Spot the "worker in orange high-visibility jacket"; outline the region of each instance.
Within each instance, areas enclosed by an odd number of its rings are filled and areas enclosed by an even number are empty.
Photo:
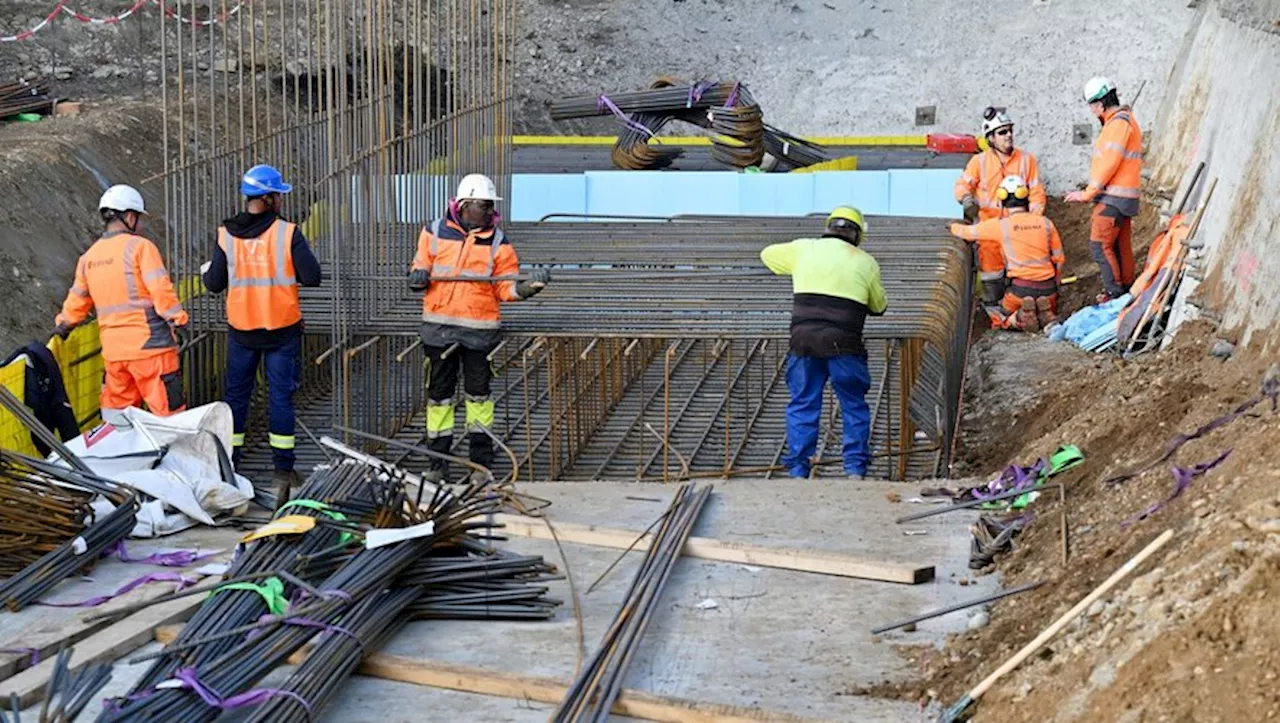
[[[1002,249],[1009,283],[1001,304],[1003,315],[1001,326],[1035,332],[1056,321],[1058,291],[1065,259],[1059,234],[1052,222],[1046,217],[1028,212],[1030,190],[1025,180],[1018,176],[1008,176],[997,189],[997,195],[1008,215],[971,225],[953,223],[950,230],[953,235],[979,243],[1000,242]]]
[[[251,400],[260,364],[264,367],[268,390],[268,429],[280,505],[286,501],[295,479],[295,412],[292,398],[300,383],[303,324],[298,287],[317,287],[322,282],[322,270],[300,228],[280,215],[283,196],[293,189],[275,168],[263,164],[249,169],[241,180],[240,191],[247,201],[247,210],[225,220],[218,230],[212,259],[202,276],[207,289],[215,294],[227,290],[228,348],[224,395],[233,415],[233,460],[240,463]]]
[[[499,226],[494,203],[501,200],[493,180],[478,173],[463,177],[445,215],[422,229],[409,275],[409,289],[423,293],[423,322],[420,333],[426,357],[424,365],[427,396],[426,423],[429,449],[448,454],[452,447],[455,423],[454,404],[459,369],[462,373],[470,460],[488,469],[494,463],[494,447],[490,432],[494,418],[494,403],[491,396],[492,367],[487,357],[500,341],[501,303],[528,299],[541,291],[551,279],[547,269],[534,269],[528,280],[491,281],[492,277],[514,276],[520,270],[517,253]],[[449,475],[445,461],[433,457],[424,475],[428,481],[441,482]],[[432,278],[475,277],[478,281],[439,281]]]
[[[1135,262],[1132,247],[1132,218],[1138,214],[1141,185],[1142,155],[1142,131],[1130,107],[1120,105],[1116,88],[1108,78],[1095,77],[1085,85],[1085,97],[1090,109],[1102,125],[1102,130],[1095,144],[1088,183],[1084,190],[1070,192],[1064,197],[1067,202],[1096,202],[1093,210],[1090,235],[1090,250],[1100,269],[1105,293],[1098,298],[1099,302],[1125,294],[1135,279]]]
[[[1014,123],[1007,113],[988,107],[984,112],[983,130],[989,148],[972,157],[954,187],[955,199],[962,205],[965,219],[971,222],[1006,216],[1002,205],[996,195],[996,190],[1002,180],[1009,175],[1018,175],[1026,180],[1030,191],[1029,212],[1043,215],[1046,207],[1046,193],[1040,177],[1037,159],[1033,154],[1014,146]]]
[[[166,416],[186,408],[178,354],[179,338],[190,321],[177,296],[155,243],[139,234],[141,220],[146,214],[144,202],[137,189],[119,184],[106,190],[99,203],[99,212],[105,224],[105,233],[79,258],[74,280],[55,322],[54,333],[65,339],[74,327],[87,321],[90,313],[96,311],[105,375],[100,401],[104,419],[109,421],[115,411],[144,403],[153,414]]]

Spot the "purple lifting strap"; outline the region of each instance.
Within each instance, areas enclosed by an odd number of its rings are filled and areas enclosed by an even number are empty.
[[[1152,516],[1188,489],[1195,478],[1204,474],[1225,461],[1233,450],[1229,448],[1211,461],[1197,464],[1190,468],[1174,466],[1170,469],[1175,481],[1174,488],[1165,499],[1150,506],[1133,516],[1121,522],[1121,526],[1128,526]]]
[[[224,698],[216,691],[204,684],[199,678],[195,668],[180,668],[173,677],[183,683],[183,687],[188,688],[197,694],[207,705],[224,710],[232,710],[243,707],[257,705],[277,697],[288,697],[303,707],[309,720],[312,716],[313,712],[308,702],[295,692],[277,688],[257,688],[230,697]]]
[[[40,650],[36,648],[24,647],[18,648],[4,648],[0,649],[0,653],[7,654],[21,654],[29,656],[29,666],[33,666],[38,665],[41,659]]]
[[[647,134],[650,137],[657,135],[651,130],[642,124],[635,121],[629,116],[624,113],[616,104],[605,95],[601,94],[598,98],[597,106],[599,110],[608,110],[618,117],[623,124],[634,131]]]
[[[128,563],[150,564],[168,567],[184,567],[206,558],[214,556],[217,552],[202,553],[198,550],[177,550],[166,552],[154,553],[146,557],[140,558],[131,557],[128,552],[123,539],[105,549],[102,554],[103,558],[115,554],[120,561]]]
[[[66,608],[77,607],[96,607],[127,593],[145,584],[153,582],[174,582],[179,583],[175,592],[180,591],[197,583],[200,578],[194,578],[171,572],[156,572],[139,577],[129,582],[111,594],[95,596],[82,601],[74,602],[57,602],[39,601],[35,604],[50,607]]]

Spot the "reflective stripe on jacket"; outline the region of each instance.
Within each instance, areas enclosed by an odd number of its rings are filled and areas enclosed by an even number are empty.
[[[189,318],[177,297],[157,247],[148,238],[123,232],[105,234],[79,258],[73,283],[55,323],[73,325],[83,323],[91,312],[96,310],[103,358],[108,362],[146,359],[178,346],[169,324],[185,325]]]
[[[1084,192],[1087,200],[1094,200],[1114,207],[1127,217],[1137,216],[1141,186],[1142,152],[1142,131],[1128,105],[1113,110],[1106,116],[1101,134],[1095,143],[1091,164],[1089,183]]]
[[[440,277],[471,276],[483,278],[518,274],[519,262],[515,250],[506,239],[501,229],[493,228],[465,231],[452,220],[442,218],[434,221],[420,232],[417,251],[410,270],[427,270],[431,275]],[[520,300],[514,281],[490,282],[432,282],[423,296],[423,318],[425,322],[478,329],[498,329],[500,325],[500,302]]]
[[[1065,261],[1060,236],[1052,222],[1048,218],[1028,213],[1016,213],[1008,217],[984,221],[973,225],[952,224],[951,232],[959,237],[977,241],[980,246],[985,243],[999,242],[1003,253],[1007,276],[1011,279],[1022,279],[1030,281],[1043,281],[1059,278]]]
[[[245,331],[260,329],[271,330],[286,328],[302,321],[299,296],[292,256],[292,241],[296,224],[278,219],[257,238],[242,238],[232,235],[223,227],[218,228],[218,245],[226,255],[228,276],[227,305],[228,324],[235,329]]]
[[[973,196],[980,208],[980,221],[1005,216],[1001,202],[996,198],[995,191],[1007,175],[1020,175],[1027,182],[1029,190],[1029,211],[1036,214],[1043,214],[1046,206],[1046,191],[1039,175],[1038,163],[1034,155],[1015,147],[1008,160],[1002,161],[997,151],[993,147],[971,157],[963,173],[954,186],[955,199],[959,202],[966,196]]]

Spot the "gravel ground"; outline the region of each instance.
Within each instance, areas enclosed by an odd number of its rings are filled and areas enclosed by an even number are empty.
[[[575,123],[552,123],[544,104],[558,95],[641,89],[661,74],[741,80],[749,85],[771,123],[795,133],[817,135],[977,131],[983,106],[1007,106],[1019,127],[1019,142],[1038,154],[1052,190],[1063,191],[1086,177],[1088,146],[1071,146],[1072,125],[1093,123],[1079,96],[1083,83],[1093,74],[1107,74],[1118,83],[1125,101],[1143,80],[1147,82],[1136,111],[1148,128],[1159,102],[1165,77],[1193,13],[1185,0],[915,0],[659,0],[639,3],[610,0],[527,0],[522,5],[516,76],[522,98],[521,127],[527,133],[613,133],[617,125],[604,119]],[[915,107],[937,105],[937,125],[915,127]]]

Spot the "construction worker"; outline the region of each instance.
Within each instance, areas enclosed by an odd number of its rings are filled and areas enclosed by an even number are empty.
[[[490,433],[495,413],[490,389],[492,370],[488,356],[500,341],[500,302],[525,300],[539,293],[551,279],[546,269],[533,270],[530,280],[492,279],[513,276],[519,272],[518,254],[500,229],[494,203],[501,200],[493,180],[478,173],[463,177],[444,215],[422,229],[408,278],[410,290],[423,292],[423,322],[420,333],[426,356],[424,365],[427,396],[426,423],[429,449],[448,454],[452,447],[455,422],[454,403],[458,374],[462,370],[470,461],[489,469],[494,463],[494,445]],[[439,483],[447,478],[448,468],[443,459],[432,458],[425,473],[426,480]],[[432,277],[476,277],[480,281],[439,281]]]
[[[824,388],[829,378],[843,413],[843,468],[850,478],[862,479],[869,464],[870,411],[865,398],[871,382],[862,331],[867,314],[881,316],[888,306],[877,261],[859,247],[868,229],[862,213],[854,208],[842,205],[829,214],[824,235],[818,238],[803,238],[766,247],[761,253],[762,262],[777,275],[791,275],[793,288],[790,353],[785,377],[792,397],[787,409],[787,455],[784,460],[791,477],[808,478],[816,451]]]
[[[96,311],[105,376],[99,404],[105,421],[120,410],[145,403],[150,412],[164,417],[185,409],[185,398],[178,354],[179,338],[184,335],[190,318],[178,299],[156,244],[139,234],[142,218],[147,215],[142,196],[134,187],[116,184],[102,194],[98,207],[106,232],[81,256],[77,264],[74,281],[55,321],[54,333],[65,340],[73,328],[87,321],[90,313]]]
[[[268,433],[280,503],[286,501],[295,479],[295,413],[292,398],[300,382],[303,323],[297,287],[318,287],[322,280],[321,268],[301,230],[279,215],[283,196],[293,190],[275,167],[257,164],[243,175],[239,189],[247,202],[246,210],[225,220],[218,230],[213,256],[202,277],[207,290],[214,293],[227,292],[228,347],[224,397],[233,414],[233,462],[240,463],[251,402],[260,363],[264,366],[268,392]]]
[[[980,250],[985,244],[1000,243],[1009,282],[999,310],[989,310],[990,315],[1004,312],[999,316],[1000,326],[1035,332],[1056,321],[1058,287],[1061,280],[1065,259],[1058,231],[1049,218],[1029,212],[1031,191],[1027,182],[1019,176],[1013,175],[1004,178],[995,193],[1008,216],[1001,218],[992,218],[974,225],[951,223],[950,231],[955,236],[978,243]]]
[[[1138,214],[1142,163],[1142,131],[1130,107],[1120,105],[1116,88],[1106,77],[1094,77],[1085,84],[1084,98],[1103,128],[1095,144],[1088,182],[1084,189],[1067,193],[1064,199],[1068,202],[1096,202],[1092,215],[1090,238],[1090,252],[1100,268],[1105,293],[1098,297],[1099,303],[1126,293],[1135,280],[1135,263],[1132,248],[1132,218]]]
[[[989,107],[984,110],[983,131],[988,147],[970,159],[963,173],[954,186],[955,199],[962,205],[965,220],[971,223],[1001,217],[1004,213],[1003,208],[996,196],[996,190],[1001,181],[1009,175],[1017,175],[1027,180],[1031,192],[1029,212],[1043,215],[1046,207],[1046,193],[1041,181],[1037,161],[1034,155],[1014,146],[1014,123],[1007,113]]]

